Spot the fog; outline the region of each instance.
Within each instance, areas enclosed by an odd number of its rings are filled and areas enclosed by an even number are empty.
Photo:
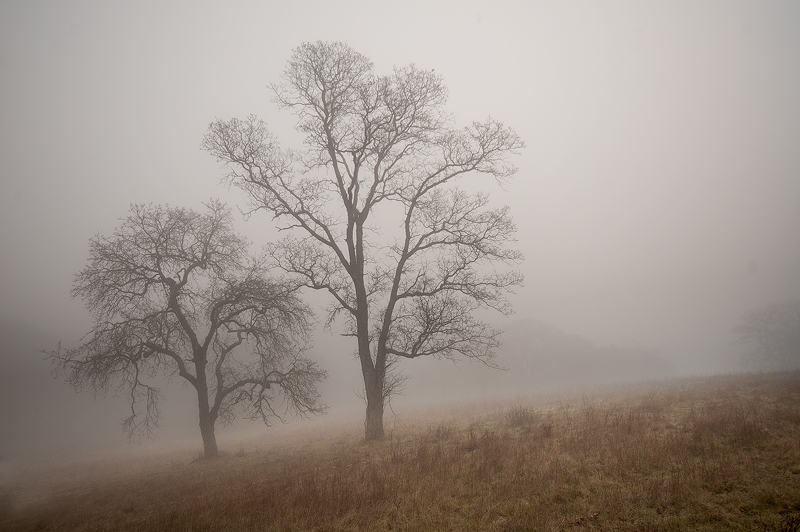
[[[800,294],[800,6],[795,2],[410,2],[387,4],[356,2],[109,3],[0,1],[0,455],[12,459],[68,458],[129,448],[119,425],[127,410],[123,396],[94,400],[90,393],[77,393],[53,377],[41,351],[76,344],[92,323],[81,301],[70,299],[71,278],[86,264],[90,237],[111,232],[132,203],[161,203],[196,208],[213,196],[233,206],[244,205],[242,194],[219,184],[223,169],[198,146],[211,120],[259,114],[287,146],[302,147],[292,114],[277,111],[267,85],[278,80],[291,50],[305,41],[342,40],[373,60],[379,74],[409,63],[441,73],[450,92],[448,107],[460,125],[491,116],[516,129],[528,147],[513,161],[519,172],[501,187],[487,189],[496,205],[509,205],[519,229],[515,246],[525,254],[525,285],[512,296],[514,316],[485,315],[507,333],[497,362],[509,371],[490,370],[477,363],[419,360],[402,364],[410,378],[404,395],[393,398],[393,413],[428,402],[463,401],[617,382],[746,370],[742,347],[733,345],[731,330],[746,310]],[[322,389],[332,417],[362,411],[360,373],[350,340],[320,330],[310,355],[331,374]],[[165,385],[164,418],[157,442],[184,441],[201,446],[191,391],[175,382]],[[277,235],[265,214],[237,224],[257,248]]]

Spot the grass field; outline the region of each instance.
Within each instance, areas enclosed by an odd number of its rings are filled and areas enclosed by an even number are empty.
[[[240,446],[213,460],[198,460],[188,451],[152,456],[60,471],[56,480],[15,488],[0,523],[1,530],[24,531],[120,530],[199,531],[236,530],[250,531],[473,530],[612,531],[731,530],[800,531],[800,373],[716,377],[658,383],[577,396],[431,409],[389,424],[391,435],[379,443],[362,443],[359,424],[336,427],[329,423],[298,430],[286,436]]]

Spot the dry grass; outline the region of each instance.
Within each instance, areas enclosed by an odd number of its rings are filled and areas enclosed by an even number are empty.
[[[303,434],[256,449],[241,448],[215,460],[168,459],[54,487],[47,498],[0,518],[3,530],[121,530],[202,531],[235,530],[281,531],[432,530],[606,530],[610,531],[731,530],[800,531],[800,373],[722,377],[665,383],[640,389],[551,402],[501,404],[436,414],[436,421],[412,419],[395,427],[388,439],[374,444],[361,443],[357,427],[326,434]]]

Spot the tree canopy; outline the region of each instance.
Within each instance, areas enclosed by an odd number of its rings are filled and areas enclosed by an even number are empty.
[[[384,401],[399,382],[391,370],[396,360],[424,356],[476,358],[491,365],[499,331],[474,316],[481,307],[511,313],[505,293],[522,282],[521,274],[513,269],[495,270],[497,264],[513,265],[523,259],[521,253],[507,247],[516,229],[506,207],[492,207],[487,194],[457,187],[465,175],[485,176],[494,181],[509,177],[517,170],[507,160],[524,146],[514,131],[492,118],[457,129],[444,109],[447,91],[439,75],[413,66],[398,67],[389,75],[377,75],[370,60],[343,43],[305,43],[293,51],[280,83],[272,86],[277,105],[296,114],[298,131],[306,135],[303,150],[284,149],[257,116],[212,122],[202,146],[228,167],[227,178],[245,192],[253,211],[266,210],[288,235],[268,248],[274,262],[309,288],[330,294],[327,324],[343,316],[346,334],[356,338],[367,403],[366,438],[381,438]]]

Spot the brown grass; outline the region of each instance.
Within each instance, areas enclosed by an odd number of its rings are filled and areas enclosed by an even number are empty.
[[[48,530],[277,531],[436,530],[541,531],[800,530],[800,373],[720,377],[667,383],[568,400],[509,403],[436,412],[435,418],[398,423],[384,441],[367,445],[360,441],[358,427],[318,434],[300,432],[291,438],[273,441],[268,448],[241,448],[214,460],[164,458],[50,487],[49,495],[0,518],[0,529],[18,531]]]

